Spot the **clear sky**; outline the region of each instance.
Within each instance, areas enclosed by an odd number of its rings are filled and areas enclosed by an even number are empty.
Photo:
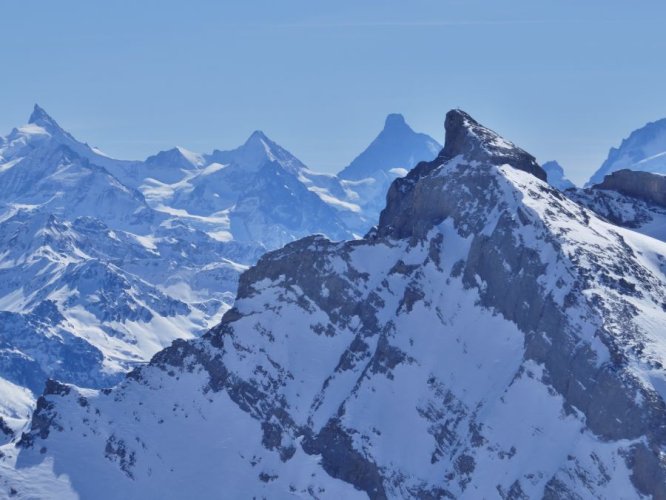
[[[142,158],[177,144],[199,152],[238,146],[254,129],[260,129],[315,169],[334,172],[345,166],[377,134],[387,113],[402,112],[411,126],[443,142],[443,118],[448,109],[458,106],[543,160],[558,159],[574,181],[583,182],[602,162],[610,148],[642,124],[666,116],[666,2],[662,0],[338,0],[334,2],[306,0],[130,1],[30,1],[0,2],[1,29],[0,84],[0,134],[26,122],[34,102],[39,103],[74,135],[118,158]]]

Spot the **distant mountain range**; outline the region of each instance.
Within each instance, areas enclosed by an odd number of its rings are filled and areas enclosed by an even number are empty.
[[[419,160],[431,160],[437,152],[436,141],[414,132],[394,114],[366,154],[368,175],[351,182],[333,175],[316,173],[261,132],[255,132],[236,150],[197,154],[178,147],[157,153],[143,161],[115,160],[73,137],[39,106],[35,106],[27,124],[0,138],[0,371],[0,396],[7,402],[0,412],[15,427],[27,417],[25,388],[39,395],[48,377],[89,387],[109,386],[175,339],[198,337],[218,322],[233,302],[239,275],[265,252],[316,232],[337,240],[359,237],[377,223],[390,180],[404,174]],[[398,150],[400,161],[390,160]]]

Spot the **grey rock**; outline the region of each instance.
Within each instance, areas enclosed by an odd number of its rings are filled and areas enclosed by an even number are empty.
[[[593,186],[593,189],[613,190],[630,197],[636,198],[646,202],[655,204],[661,207],[666,207],[666,176],[645,172],[635,171],[624,169],[613,172],[605,177],[602,182]]]

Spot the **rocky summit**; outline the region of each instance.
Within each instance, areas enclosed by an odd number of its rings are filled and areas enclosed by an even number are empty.
[[[666,320],[665,243],[620,225],[546,183],[546,176],[533,157],[457,109],[446,115],[446,145],[435,161],[422,163],[392,185],[378,227],[359,240],[336,242],[314,235],[267,254],[241,275],[236,301],[219,324],[198,340],[178,340],[112,389],[92,390],[50,381],[38,402],[29,428],[3,448],[0,488],[25,497],[144,498],[506,498],[666,498],[666,340],[662,331]]]

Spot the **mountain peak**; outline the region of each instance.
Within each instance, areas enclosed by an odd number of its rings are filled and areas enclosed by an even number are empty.
[[[40,126],[48,130],[62,130],[58,124],[42,107],[37,104],[35,104],[32,112],[29,119],[28,123],[31,124]]]
[[[459,109],[453,109],[447,113],[445,120],[445,145],[439,159],[446,161],[460,155],[467,156],[480,161],[487,161],[496,165],[508,164],[515,168],[528,172],[540,179],[545,181],[547,177],[546,173],[538,164],[533,156],[503,138],[492,130],[482,125],[464,111]]]
[[[384,128],[387,129],[394,128],[403,127],[407,126],[405,119],[403,115],[398,113],[392,113],[387,116],[385,122]]]
[[[145,160],[145,163],[150,166],[171,166],[180,168],[189,169],[193,167],[197,167],[202,165],[204,161],[202,157],[198,154],[179,146],[177,146],[167,150],[161,151],[156,154],[149,157]]]
[[[269,147],[274,144],[267,136],[263,131],[259,130],[254,130],[250,135],[243,145],[244,146],[261,145],[262,148],[269,146]]]
[[[368,178],[395,178],[390,172],[396,169],[409,170],[421,161],[428,161],[435,158],[441,148],[440,144],[429,136],[415,132],[406,122],[402,114],[392,113],[386,117],[384,127],[378,135],[367,148],[339,173],[340,178],[355,181]]]
[[[254,130],[240,148],[251,149],[256,149],[263,152],[268,156],[270,156],[269,152],[276,144],[270,139],[266,135],[263,131],[259,130]]]
[[[263,131],[259,130],[255,130],[241,146],[232,150],[226,151],[215,150],[205,158],[209,161],[225,164],[232,163],[243,167],[248,170],[255,170],[268,162],[278,162],[282,167],[293,174],[307,167],[289,152],[267,137]]]
[[[547,161],[541,165],[543,169],[547,174],[549,184],[554,187],[562,191],[575,187],[575,186],[566,176],[563,168],[558,162],[553,160],[554,161]]]
[[[452,158],[461,154],[467,154],[481,150],[485,151],[497,149],[512,149],[514,146],[510,142],[506,141],[493,131],[483,126],[475,120],[467,113],[459,109],[453,109],[446,114],[445,123],[445,143],[443,153],[447,158]]]
[[[271,152],[275,143],[268,138],[262,130],[255,130],[248,138],[243,145],[239,148],[240,150],[253,151],[260,156],[271,160]]]
[[[455,109],[447,113],[445,121],[446,136],[444,149],[434,161],[420,163],[404,177],[394,180],[387,194],[386,205],[380,216],[377,234],[394,238],[424,237],[430,229],[450,217],[467,227],[466,231],[473,227],[479,228],[500,201],[502,194],[497,192],[491,197],[488,190],[498,176],[513,175],[499,172],[514,169],[523,171],[543,181],[547,179],[546,173],[537,163],[534,157],[479,123],[463,110]]]

